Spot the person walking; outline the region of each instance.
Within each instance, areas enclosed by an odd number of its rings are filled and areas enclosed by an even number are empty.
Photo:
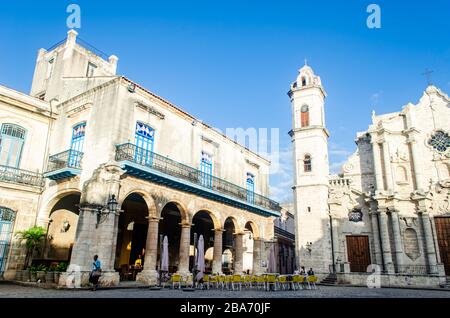
[[[90,274],[89,281],[93,286],[92,290],[95,291],[97,288],[98,283],[100,278],[102,269],[101,268],[101,263],[99,259],[98,260],[98,255],[95,255],[94,257],[94,261],[92,265],[92,270]]]

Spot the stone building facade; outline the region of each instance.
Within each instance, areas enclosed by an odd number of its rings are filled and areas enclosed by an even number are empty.
[[[169,270],[183,274],[190,272],[194,265],[194,238],[203,235],[208,254],[212,254],[207,265],[207,271],[218,272],[224,270],[224,255],[231,255],[226,267],[238,273],[247,269],[254,273],[262,272],[269,247],[274,244],[274,219],[280,215],[280,205],[269,198],[268,178],[270,162],[230,139],[174,105],[127,78],[116,74],[118,60],[116,56],[105,57],[77,38],[77,32],[70,30],[66,40],[47,50],[39,50],[30,96],[0,87],[0,124],[11,124],[27,129],[20,163],[0,161],[6,168],[0,171],[0,206],[16,219],[10,224],[8,249],[2,259],[4,278],[12,278],[23,264],[24,252],[12,234],[35,224],[48,228],[48,245],[42,256],[49,260],[70,262],[69,270],[81,271],[83,285],[91,269],[93,255],[98,254],[103,266],[102,285],[115,285],[122,279],[128,279],[136,259],[142,257],[144,270],[134,272],[133,279],[152,284],[156,282],[162,237],[167,236],[169,243]],[[26,168],[40,180],[32,184],[17,184]],[[2,137],[2,156],[15,151],[5,145]],[[63,275],[59,284],[69,284],[70,275]],[[118,209],[110,210],[113,202],[118,202]]]
[[[357,133],[356,144],[358,148],[343,166],[340,175],[329,175],[327,140],[329,136],[325,123],[324,102],[326,95],[320,79],[309,66],[305,66],[299,70],[298,79],[292,84],[289,94],[292,104],[293,122],[292,139],[295,155],[295,181],[294,188],[297,223],[297,250],[299,264],[313,267],[323,276],[329,273],[338,273],[338,280],[366,284],[368,270],[380,273],[382,284],[440,285],[450,273],[449,243],[450,239],[450,209],[449,205],[450,187],[450,98],[435,86],[428,86],[417,104],[408,103],[398,112],[381,115],[372,114],[372,122],[367,131]]]
[[[293,274],[296,268],[295,241],[295,218],[291,211],[293,211],[293,204],[282,204],[281,214],[282,215],[275,220],[274,228],[276,241],[275,251],[277,266],[277,273],[284,274]]]

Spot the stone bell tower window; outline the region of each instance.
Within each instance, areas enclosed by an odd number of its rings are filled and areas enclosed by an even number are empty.
[[[309,125],[309,107],[307,105],[303,105],[301,109],[301,127],[308,127]]]
[[[302,86],[306,86],[307,84],[306,78],[304,77],[301,78]]]
[[[304,159],[303,163],[304,161],[304,172],[311,172],[312,170],[312,160],[310,155],[305,155]]]

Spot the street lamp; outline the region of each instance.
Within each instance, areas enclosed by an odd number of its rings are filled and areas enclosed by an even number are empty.
[[[97,221],[96,228],[98,228],[98,225],[104,222],[109,214],[112,213],[116,213],[118,207],[118,203],[114,194],[113,193],[105,206],[100,206],[102,205],[97,206]]]

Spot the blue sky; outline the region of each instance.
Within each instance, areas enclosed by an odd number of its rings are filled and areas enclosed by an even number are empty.
[[[118,71],[179,106],[209,124],[222,130],[236,127],[279,128],[282,170],[271,177],[272,195],[276,200],[285,201],[291,199],[292,169],[290,161],[290,139],[287,133],[291,128],[290,102],[286,94],[305,58],[321,78],[328,93],[326,104],[327,125],[332,135],[330,139],[330,158],[332,170],[337,172],[339,166],[355,149],[354,140],[356,132],[366,130],[373,109],[377,114],[399,110],[408,102],[417,102],[428,83],[422,74],[426,68],[433,69],[433,83],[446,92],[450,92],[450,0],[411,1],[350,0],[346,1],[275,1],[219,1],[2,1],[0,5],[0,39],[3,44],[0,53],[0,84],[25,92],[29,92],[37,50],[42,47],[46,48],[64,38],[66,33],[67,4],[80,4],[82,16],[81,38],[110,54],[115,54],[120,58]],[[382,29],[367,29],[367,7],[371,2],[381,6]]]

